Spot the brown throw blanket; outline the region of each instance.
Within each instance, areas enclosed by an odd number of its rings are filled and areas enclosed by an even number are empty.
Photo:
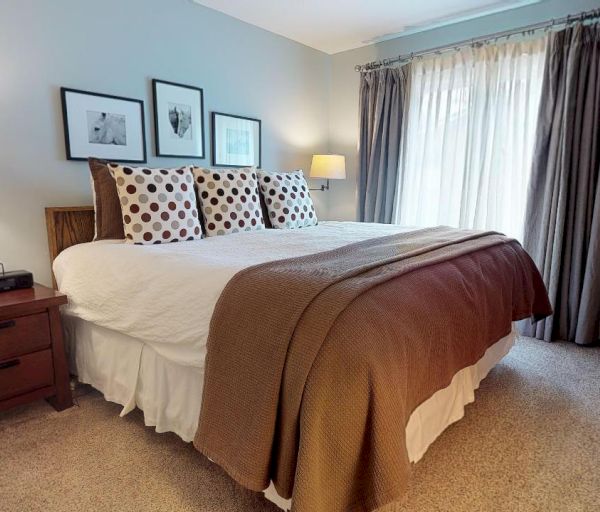
[[[323,253],[266,263],[243,270],[234,276],[221,295],[211,320],[202,408],[194,446],[226,470],[237,482],[253,490],[261,491],[273,480],[280,495],[293,498],[293,510],[300,512],[370,511],[401,498],[407,487],[410,468],[405,443],[405,427],[413,410],[449,383],[456,372],[478,361],[489,347],[511,331],[511,321],[529,317],[539,318],[551,313],[544,285],[531,260],[518,243],[499,234],[457,230],[440,227],[368,240]]]

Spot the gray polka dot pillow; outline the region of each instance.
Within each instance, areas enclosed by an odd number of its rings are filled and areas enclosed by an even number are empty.
[[[128,242],[138,244],[155,244],[198,239],[202,237],[197,208],[192,173],[189,167],[174,169],[153,169],[124,166],[118,165],[113,171],[121,206],[125,236]]]
[[[259,197],[257,176],[255,170],[250,168],[219,170],[194,167],[193,172],[198,192],[198,196],[203,217],[206,236],[222,235],[239,232],[265,229]]]
[[[262,171],[258,171],[260,190],[265,202],[272,228],[285,229],[302,228],[316,225],[318,221],[307,183],[301,170],[287,173],[278,173]]]

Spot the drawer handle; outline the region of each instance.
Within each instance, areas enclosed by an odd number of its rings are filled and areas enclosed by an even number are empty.
[[[0,364],[0,371],[2,370],[11,368],[19,365],[21,361],[18,359],[15,359],[1,363]]]
[[[4,329],[14,327],[16,324],[15,320],[8,320],[10,321],[0,322],[0,329]]]

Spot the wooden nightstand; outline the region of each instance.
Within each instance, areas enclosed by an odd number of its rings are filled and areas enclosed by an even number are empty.
[[[0,411],[5,409],[45,397],[58,412],[72,406],[72,398],[69,382],[69,373],[63,343],[62,327],[59,306],[67,303],[67,297],[49,288],[36,284],[33,288],[0,293]]]

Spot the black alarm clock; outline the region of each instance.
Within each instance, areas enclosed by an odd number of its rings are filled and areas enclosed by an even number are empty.
[[[20,270],[7,272],[4,269],[4,265],[0,262],[0,292],[9,291],[19,289],[24,289],[33,287],[34,282],[32,273],[24,270]]]

